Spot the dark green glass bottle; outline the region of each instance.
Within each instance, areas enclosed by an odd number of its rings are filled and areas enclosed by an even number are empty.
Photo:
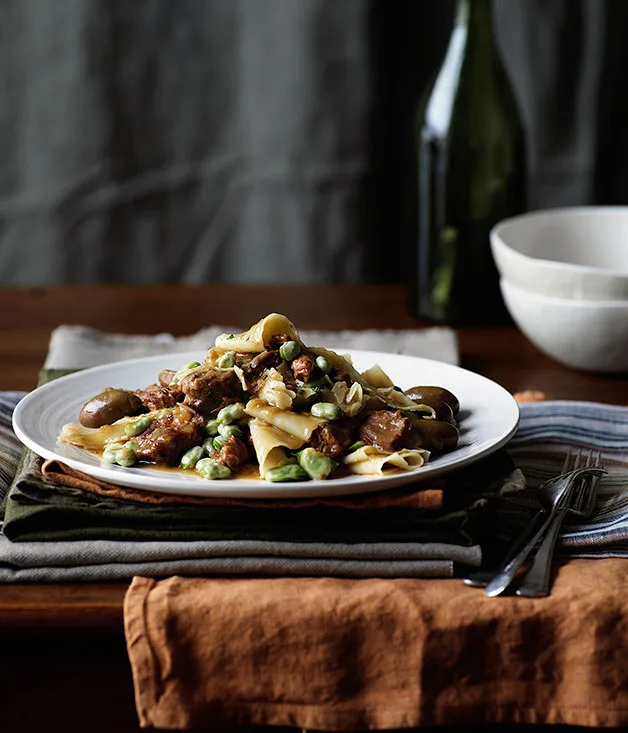
[[[499,220],[526,211],[526,158],[525,139],[518,107],[495,42],[491,0],[458,0],[453,31],[442,66],[420,105],[415,122],[413,188],[408,254],[412,265],[409,284],[410,308],[415,315],[432,321],[454,325],[483,326],[508,322],[508,316],[499,291],[498,274],[490,251],[489,230]]]

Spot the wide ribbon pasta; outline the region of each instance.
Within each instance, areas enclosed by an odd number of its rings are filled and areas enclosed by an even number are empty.
[[[373,446],[366,445],[356,450],[344,457],[342,463],[351,472],[357,474],[374,474],[383,475],[385,468],[408,470],[421,466],[429,460],[430,452],[423,449],[404,449],[391,453],[384,452]]]
[[[116,443],[127,439],[125,429],[135,418],[125,417],[110,425],[105,425],[98,428],[89,428],[79,424],[70,423],[63,426],[59,439],[63,443],[76,446],[92,452],[101,452],[111,443]]]
[[[259,466],[260,477],[264,478],[270,469],[274,468],[284,462],[287,458],[286,449],[297,450],[303,445],[305,441],[281,430],[257,418],[253,418],[249,423],[250,434]]]
[[[245,410],[246,414],[259,419],[305,442],[309,440],[313,431],[321,424],[326,422],[323,418],[319,418],[307,413],[300,413],[279,409],[269,405],[260,399],[252,399],[246,405]]]
[[[275,313],[271,313],[244,332],[239,334],[222,334],[217,337],[215,343],[215,348],[224,352],[231,351],[245,354],[263,352],[271,343],[273,337],[286,336],[292,340],[300,342],[299,334],[295,326],[286,316]]]

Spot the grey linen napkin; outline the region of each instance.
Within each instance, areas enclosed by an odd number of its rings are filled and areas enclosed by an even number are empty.
[[[441,543],[299,543],[256,541],[105,541],[81,540],[50,542],[12,542],[0,534],[0,582],[30,582],[79,581],[125,579],[135,575],[165,576],[175,574],[197,574],[340,575],[358,577],[452,577],[455,563],[480,565],[481,553],[479,546],[466,547]],[[209,328],[191,336],[176,338],[168,334],[141,336],[102,333],[82,326],[61,326],[53,332],[45,367],[49,369],[85,368],[127,358],[208,348],[219,333],[237,331],[242,329],[220,326]],[[456,336],[449,328],[434,328],[422,330],[388,331],[300,332],[306,344],[341,345],[348,350],[359,348],[417,355],[457,364],[458,359]],[[5,400],[5,424],[7,411],[15,394]]]
[[[90,367],[125,359],[197,350],[204,351],[214,344],[218,334],[240,332],[243,327],[223,326],[212,326],[189,336],[179,337],[164,333],[151,336],[104,333],[81,325],[62,325],[53,331],[44,367],[48,369],[70,369]],[[452,364],[458,364],[458,349],[455,331],[444,327],[434,327],[429,329],[381,330],[368,329],[357,331],[324,331],[300,330],[300,335],[306,344],[314,346],[340,346],[348,351],[355,349],[404,354],[432,359]]]

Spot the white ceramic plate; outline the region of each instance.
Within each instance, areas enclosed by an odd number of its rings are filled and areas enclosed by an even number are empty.
[[[134,389],[143,388],[156,381],[159,370],[166,368],[176,369],[189,362],[203,359],[203,355],[195,352],[129,360],[92,368],[61,378],[38,388],[23,398],[15,409],[13,423],[16,434],[25,445],[44,458],[56,459],[77,470],[106,481],[136,488],[174,494],[251,498],[329,496],[381,490],[407,483],[435,477],[462,467],[487,455],[504,445],[517,429],[520,409],[512,396],[503,388],[487,378],[461,368],[432,360],[408,356],[356,350],[351,353],[355,366],[360,372],[378,363],[397,385],[405,389],[418,385],[435,385],[447,388],[460,400],[460,441],[455,450],[411,471],[382,476],[351,476],[323,481],[272,483],[261,480],[235,480],[209,481],[193,475],[171,473],[144,467],[125,468],[101,462],[99,458],[76,447],[62,444],[56,439],[65,423],[77,422],[80,409],[84,403],[107,387]]]

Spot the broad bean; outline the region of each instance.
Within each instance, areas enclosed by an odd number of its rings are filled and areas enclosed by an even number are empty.
[[[235,352],[231,351],[222,355],[218,360],[217,364],[219,368],[232,368],[235,364],[236,361],[235,356]]]
[[[320,370],[325,374],[329,374],[334,366],[331,363],[326,357],[322,356],[318,356],[315,363]]]
[[[115,463],[116,463],[124,467],[129,467],[135,464],[137,457],[136,451],[132,447],[126,446],[116,453],[115,459]]]
[[[212,445],[214,450],[221,450],[226,439],[222,436],[221,435],[217,435],[217,436],[211,439]]]
[[[279,349],[279,353],[282,359],[286,361],[291,361],[298,357],[301,352],[301,348],[300,344],[296,341],[290,341],[285,342]]]
[[[199,460],[203,458],[206,454],[203,446],[194,446],[184,453],[180,461],[181,468],[188,469],[194,468]]]
[[[206,434],[211,437],[218,435],[218,428],[220,424],[217,419],[210,419],[206,424],[204,429]]]
[[[196,464],[196,471],[204,478],[210,480],[220,480],[229,478],[231,475],[231,471],[228,467],[218,463],[210,458],[201,458]]]
[[[125,428],[125,435],[132,437],[139,435],[149,428],[152,423],[152,418],[147,415],[140,417],[136,420],[128,424]]]
[[[225,406],[218,412],[217,419],[218,423],[225,424],[230,424],[241,420],[244,416],[244,406],[242,403],[236,402]]]
[[[126,467],[134,465],[137,460],[137,456],[138,444],[134,441],[128,441],[124,444],[114,443],[107,445],[102,454],[103,460]]]
[[[221,437],[225,439],[225,440],[233,435],[237,437],[242,438],[244,434],[242,430],[238,425],[232,424],[222,424],[218,426],[218,432]]]
[[[296,463],[287,463],[268,470],[265,475],[265,480],[272,482],[284,482],[309,480],[309,476],[303,468]]]
[[[339,406],[333,403],[323,402],[313,404],[310,411],[313,416],[323,418],[327,420],[336,420],[343,414]]]
[[[106,446],[102,454],[102,459],[110,463],[116,463],[116,457],[119,451],[126,447],[122,444],[118,443],[114,443]]]
[[[325,479],[340,465],[335,461],[327,456],[311,447],[307,447],[297,454],[298,464],[308,475],[312,480],[321,480]]]

